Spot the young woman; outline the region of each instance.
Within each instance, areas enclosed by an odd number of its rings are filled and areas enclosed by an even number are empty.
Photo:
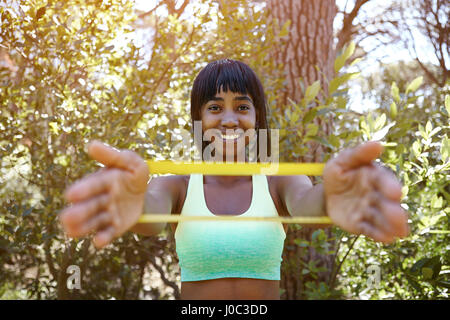
[[[78,181],[67,190],[65,196],[73,204],[60,214],[60,220],[69,237],[82,237],[95,232],[94,243],[98,249],[103,247],[128,230],[148,236],[158,234],[166,225],[162,223],[136,224],[142,213],[166,213],[188,215],[329,216],[335,225],[351,233],[367,235],[377,241],[392,243],[396,237],[404,237],[408,234],[407,215],[400,205],[401,185],[392,173],[373,162],[383,152],[379,142],[369,142],[352,149],[345,150],[326,164],[323,175],[323,184],[313,185],[307,176],[298,175],[290,176],[204,176],[198,173],[187,176],[162,176],[154,178],[148,183],[149,173],[147,163],[134,152],[126,150],[120,151],[94,140],[89,146],[88,151],[91,157],[106,167]],[[279,299],[279,287],[281,256],[286,233],[280,222],[225,222],[197,221],[172,224],[181,271],[181,299]],[[195,79],[191,95],[191,121],[201,121],[203,134],[211,129],[218,130],[219,135],[212,139],[216,147],[213,153],[215,159],[229,160],[231,154],[235,162],[238,155],[243,153],[249,142],[241,133],[251,130],[267,129],[266,106],[263,89],[254,72],[243,62],[226,59],[209,63]],[[205,151],[206,142],[200,148]],[[243,138],[246,143],[237,143]]]

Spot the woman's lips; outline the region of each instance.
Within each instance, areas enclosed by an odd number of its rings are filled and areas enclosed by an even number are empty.
[[[243,133],[229,134],[220,133],[222,134],[221,135],[220,137],[224,143],[228,142],[232,143],[236,143],[243,135]]]
[[[233,144],[237,143],[240,139],[244,138],[245,133],[242,129],[238,129],[236,130],[226,130],[230,133],[222,132],[224,131],[219,131],[212,135],[211,140],[211,142],[214,142],[215,140],[220,138],[222,141],[224,146],[228,141],[229,144]]]

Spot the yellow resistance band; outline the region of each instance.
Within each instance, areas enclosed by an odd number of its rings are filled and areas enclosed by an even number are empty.
[[[319,176],[323,174],[324,163],[318,163],[247,163],[225,162],[179,162],[166,160],[156,161],[148,160],[147,162],[151,174],[165,174],[170,173],[178,175],[197,173],[201,173],[205,175],[242,175],[242,176],[255,174],[274,175],[300,175]]]
[[[176,214],[175,215],[165,214],[146,214],[141,216],[139,220],[140,223],[153,223],[170,222],[175,223],[175,222],[198,221],[252,221],[275,222],[287,223],[310,224],[331,224],[331,221],[329,217],[256,217],[224,216],[225,215],[217,216],[184,216]]]
[[[151,174],[166,174],[170,173],[179,175],[197,173],[201,173],[207,175],[251,175],[255,174],[274,175],[304,175],[317,176],[322,174],[324,166],[322,163],[264,163],[208,162],[179,162],[166,160],[158,161],[148,160],[147,163]],[[251,217],[229,216],[216,216],[212,217],[204,216],[188,216],[165,214],[143,214],[138,221],[140,223],[152,223],[171,222],[194,221],[259,221],[304,224],[330,224],[332,223],[329,217]]]

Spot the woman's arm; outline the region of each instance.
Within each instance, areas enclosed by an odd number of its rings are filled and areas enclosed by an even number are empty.
[[[129,150],[118,150],[98,141],[94,141],[88,145],[89,156],[103,164],[104,168],[77,181],[65,191],[65,196],[70,205],[59,214],[60,221],[68,237],[79,238],[95,233],[93,240],[96,248],[102,248],[127,231],[136,224],[142,212],[144,205],[146,191],[148,186],[149,172],[147,163],[137,154]]]
[[[306,176],[287,176],[281,179],[278,188],[280,196],[290,214],[294,216],[329,216],[335,225],[346,231],[356,234],[364,234],[379,242],[392,243],[396,237],[405,237],[409,234],[408,225],[408,215],[401,206],[401,185],[397,178],[389,171],[373,161],[382,154],[382,145],[378,142],[368,142],[355,148],[342,151],[337,157],[327,162],[324,169],[323,178],[324,183],[313,186]]]
[[[326,215],[324,208],[324,197],[323,186],[320,184],[313,186],[309,178],[303,175],[295,175],[293,176],[281,176],[279,179],[279,183],[278,188],[280,197],[291,216],[299,217],[300,216],[312,216],[314,217]]]
[[[179,177],[175,176],[162,176],[151,179],[148,185],[142,214],[171,214],[173,207],[175,209],[179,193],[178,187],[179,181],[178,182]],[[166,224],[165,222],[161,223],[138,223],[128,230],[145,236],[157,235],[165,228]]]
[[[278,187],[280,198],[290,215],[294,217],[315,217],[326,216],[325,201],[323,185],[319,184],[313,186],[309,178],[303,175],[297,175],[293,176],[280,176]],[[316,228],[320,228],[328,226],[323,224],[308,224],[308,227]]]
[[[388,243],[392,243],[396,237],[406,237],[409,233],[407,212],[401,207],[402,185],[392,172],[377,164],[374,160],[380,157],[383,150],[382,146],[379,142],[371,141],[350,149],[346,149],[339,153],[337,157],[328,161],[324,169],[323,176],[327,213],[335,225],[348,232],[367,235],[377,241]]]

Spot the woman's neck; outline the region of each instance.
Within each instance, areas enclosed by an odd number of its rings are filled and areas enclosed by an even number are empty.
[[[228,187],[236,185],[234,184],[249,182],[247,181],[251,181],[252,177],[250,176],[231,176],[211,175],[204,175],[204,183],[206,184],[210,184],[223,186]]]
[[[237,176],[215,175],[206,175],[208,176],[204,176],[204,182],[208,184],[213,184],[217,185],[226,186],[228,187],[233,185],[237,183],[247,182],[252,180],[251,176]],[[225,155],[222,162],[227,163],[236,163],[237,161],[237,157],[234,158],[234,161],[227,161]],[[245,163],[248,163],[249,161],[247,154],[245,154]]]

